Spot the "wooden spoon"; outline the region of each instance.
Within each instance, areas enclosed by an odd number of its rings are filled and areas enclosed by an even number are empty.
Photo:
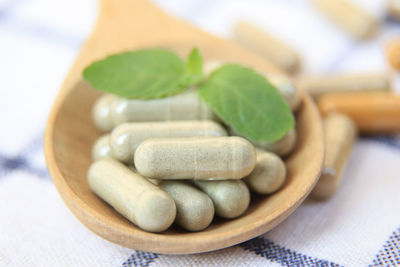
[[[179,53],[187,54],[193,46],[198,47],[205,58],[242,63],[256,68],[262,72],[280,72],[276,68],[255,54],[231,42],[217,38],[192,27],[167,15],[145,0],[102,0],[99,18],[95,30],[84,45],[68,75],[56,99],[48,120],[45,136],[45,153],[47,164],[55,185],[64,201],[75,216],[93,232],[110,241],[126,247],[154,252],[174,254],[186,254],[216,250],[245,241],[264,233],[283,221],[295,210],[311,191],[318,179],[323,161],[323,141],[320,117],[315,106],[307,95],[303,93],[303,105],[297,116],[298,141],[294,152],[286,161],[288,172],[287,182],[280,191],[270,196],[253,196],[249,210],[242,217],[232,220],[214,219],[212,225],[202,232],[188,232],[174,226],[164,233],[149,233],[141,230],[120,215],[91,191],[87,184],[86,173],[91,162],[91,147],[100,133],[94,126],[91,117],[91,110],[93,103],[100,94],[80,79],[82,69],[93,61],[114,53],[146,47],[159,46],[171,47]]]

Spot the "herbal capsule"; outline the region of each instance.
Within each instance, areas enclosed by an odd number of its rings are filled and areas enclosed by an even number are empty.
[[[400,20],[400,0],[389,0],[388,3],[388,10],[390,17],[396,19],[396,20]]]
[[[138,172],[147,177],[161,179],[207,179],[211,178],[218,179],[239,179],[244,177],[252,171],[256,162],[256,155],[254,147],[245,139],[238,137],[194,137],[190,138],[149,139],[140,144],[135,153],[134,158],[135,165]]]
[[[282,95],[293,112],[297,110],[298,110],[299,107],[301,102],[301,98],[294,85],[292,81],[288,76],[284,75],[269,73],[266,76],[269,82],[277,88],[281,95]]]
[[[110,134],[105,134],[98,138],[94,145],[93,144],[92,152],[92,156],[93,160],[96,160],[104,158],[112,158],[112,155],[109,143]]]
[[[295,146],[296,142],[296,133],[295,129],[291,129],[287,134],[280,139],[274,142],[260,141],[256,141],[249,139],[248,139],[255,147],[269,151],[279,155],[280,156],[286,156],[290,154],[293,150]],[[229,133],[232,135],[239,135],[231,128],[229,128]]]
[[[216,70],[224,65],[222,61],[216,60],[208,60],[204,65],[204,73],[207,77],[209,75]]]
[[[208,120],[214,117],[211,111],[208,107],[206,103],[199,98],[197,91],[193,90],[187,90],[187,92],[168,97],[156,99],[143,100],[119,98],[113,101],[110,107],[111,117],[115,126],[125,122],[161,121],[176,120]]]
[[[279,155],[280,156],[286,156],[290,154],[293,150],[295,146],[297,137],[295,129],[291,129],[286,135],[277,141],[273,142],[252,142],[258,147],[274,153]]]
[[[325,146],[325,157],[324,166],[322,173],[318,182],[312,193],[312,196],[318,198],[328,198],[336,191],[341,181],[343,170],[350,155],[352,148],[357,136],[357,130],[355,125],[349,117],[339,114],[329,114],[324,120]]]
[[[362,93],[371,92],[383,92],[390,91],[391,89],[390,77],[384,73],[367,73],[363,74],[349,74],[335,75],[315,77],[302,77],[297,80],[297,85],[305,90],[310,93],[311,97],[317,98],[325,94],[334,93],[353,93],[358,92]]]
[[[174,200],[176,205],[177,211],[175,222],[186,230],[193,231],[199,231],[204,229],[209,226],[214,216],[214,206],[212,201],[206,194],[187,182],[179,181],[162,181],[159,185],[161,189],[168,193]]]
[[[256,165],[254,169],[249,176],[245,177],[243,180],[248,186],[251,190],[257,193],[262,194],[270,194],[276,191],[281,188],[285,181],[286,177],[286,168],[284,162],[276,155],[272,153],[260,150],[257,150],[257,161]]]
[[[100,159],[91,165],[88,172],[88,182],[91,189],[100,197],[126,218],[144,230],[151,232],[160,232],[166,230],[174,221],[176,214],[176,207],[173,199],[166,193],[150,182],[145,178],[133,172],[126,166],[113,159]]]
[[[375,34],[379,25],[378,21],[373,16],[369,14],[360,7],[353,4],[347,0],[313,0],[314,5],[326,16],[331,20],[342,28],[347,32],[354,37],[358,39],[363,39],[371,37]]]
[[[103,95],[96,101],[92,111],[92,114],[93,120],[97,128],[103,131],[110,131],[114,126],[110,116],[110,105],[112,101],[116,99],[116,96],[112,95]]]
[[[348,94],[333,94],[324,96],[319,99],[318,104],[320,110],[323,115],[336,112],[344,114],[350,117],[356,124],[360,132],[365,133],[396,133],[400,132],[400,96],[389,93],[382,93],[354,94],[346,93]]]
[[[235,218],[243,214],[247,209],[249,205],[250,201],[250,194],[249,190],[244,182],[240,180],[230,180],[208,181],[203,181],[197,180],[193,182],[211,198],[214,204],[216,214],[221,217],[230,219]]]
[[[295,72],[298,68],[300,64],[300,60],[298,54],[294,50],[271,35],[263,31],[249,23],[242,22],[236,25],[234,30],[235,36],[239,42],[253,50],[268,58],[272,63],[278,66],[288,72],[291,73]]]
[[[224,128],[218,124],[212,121],[172,121],[168,122],[147,122],[125,123],[118,126],[111,133],[110,144],[114,157],[119,160],[128,163],[132,163],[134,153],[139,144],[145,140],[151,138],[189,137],[200,136],[225,136],[226,132]]]
[[[388,43],[386,52],[387,54],[387,58],[392,67],[400,71],[400,39],[395,39],[393,40],[392,40]],[[400,6],[400,1],[399,4]]]

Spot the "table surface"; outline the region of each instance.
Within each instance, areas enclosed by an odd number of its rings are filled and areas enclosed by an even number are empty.
[[[182,256],[163,255],[132,250],[112,244],[91,233],[70,213],[58,195],[45,168],[42,146],[43,130],[51,104],[84,39],[89,33],[95,22],[98,3],[94,0],[81,1],[77,0],[0,0],[0,209],[2,216],[0,222],[0,266],[7,266],[361,266],[374,265],[379,266],[400,265],[400,198],[398,193],[400,186],[400,138],[383,136],[363,137],[356,144],[344,174],[344,181],[336,195],[326,203],[308,200],[286,220],[272,231],[240,245],[214,252]],[[307,0],[262,1],[214,0],[156,0],[155,3],[167,11],[207,31],[223,37],[232,37],[232,26],[240,20],[250,21],[286,41],[298,50],[303,59],[302,73],[310,74],[375,71],[385,71],[389,69],[382,51],[387,40],[400,34],[400,23],[384,18],[383,28],[375,39],[365,42],[354,41],[316,12]],[[377,16],[383,16],[384,0],[352,0],[358,2]],[[399,75],[393,75],[395,91],[400,89]]]

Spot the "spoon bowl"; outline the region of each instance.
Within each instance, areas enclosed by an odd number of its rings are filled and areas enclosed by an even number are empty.
[[[288,170],[287,181],[281,190],[270,196],[252,195],[250,207],[244,215],[234,220],[227,220],[216,217],[208,228],[200,232],[188,232],[175,225],[163,233],[151,233],[141,230],[119,214],[110,206],[95,195],[88,186],[86,174],[91,161],[91,149],[94,142],[101,134],[92,123],[91,110],[95,100],[101,95],[81,79],[82,69],[93,61],[114,53],[147,47],[167,47],[185,56],[193,46],[198,47],[205,59],[216,59],[221,61],[238,62],[255,68],[261,72],[280,72],[276,68],[256,55],[231,42],[214,37],[175,19],[165,14],[146,1],[142,0],[102,0],[98,24],[92,35],[85,44],[65,81],[56,99],[49,117],[45,135],[45,155],[48,168],[58,191],[66,204],[75,216],[87,227],[95,233],[112,242],[129,248],[161,253],[176,254],[188,254],[215,250],[234,245],[260,235],[271,229],[285,219],[298,207],[311,191],[319,177],[323,160],[323,142],[322,129],[318,110],[308,95],[302,93],[302,106],[296,116],[296,127],[298,138],[295,150],[285,161]]]

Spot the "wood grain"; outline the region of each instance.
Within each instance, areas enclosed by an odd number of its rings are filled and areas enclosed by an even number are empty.
[[[233,220],[215,219],[210,227],[201,232],[189,233],[175,226],[163,233],[155,234],[141,230],[120,215],[90,191],[86,178],[86,173],[91,161],[91,147],[100,134],[93,124],[91,116],[91,108],[99,93],[81,80],[81,71],[89,63],[112,53],[145,47],[163,46],[171,48],[182,54],[186,54],[195,44],[205,57],[224,61],[239,62],[256,68],[262,71],[279,71],[258,56],[233,43],[214,37],[177,20],[165,14],[146,1],[142,0],[103,0],[97,25],[93,33],[84,45],[69,73],[56,99],[49,117],[45,135],[45,154],[48,167],[56,187],[67,206],[77,218],[93,232],[110,241],[126,247],[154,252],[174,254],[186,254],[216,250],[242,242],[268,231],[289,216],[307,196],[318,180],[323,160],[323,140],[320,118],[316,107],[307,95],[303,94],[303,105],[297,116],[297,128],[299,139],[294,152],[286,161],[288,168],[288,179],[283,189],[270,197],[260,196],[253,196],[250,208],[243,217]]]

